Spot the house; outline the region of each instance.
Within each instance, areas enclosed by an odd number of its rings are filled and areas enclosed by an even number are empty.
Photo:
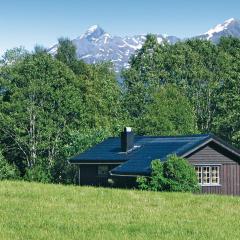
[[[116,182],[120,185],[130,187],[136,185],[136,176],[145,176],[150,175],[151,171],[150,165],[152,160],[157,159],[165,161],[168,155],[173,154],[186,158],[194,167],[203,193],[210,193],[225,194],[240,195],[240,151],[215,136],[211,134],[207,134],[180,136],[135,136],[131,128],[125,128],[120,137],[111,137],[93,147],[77,156],[73,157],[68,161],[72,164],[76,164],[79,168],[79,184],[84,185],[95,185],[108,186],[112,181]]]

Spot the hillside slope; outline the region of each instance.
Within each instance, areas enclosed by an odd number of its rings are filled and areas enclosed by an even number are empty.
[[[237,197],[196,195],[180,193],[165,193],[145,192],[130,190],[107,189],[88,187],[80,187],[18,182],[0,182],[0,239],[113,239],[207,239],[239,239],[240,233],[240,198]]]

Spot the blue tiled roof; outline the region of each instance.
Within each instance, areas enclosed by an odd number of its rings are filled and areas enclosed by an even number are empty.
[[[120,138],[109,138],[77,156],[74,157],[69,160],[72,163],[116,162],[122,162],[122,164],[115,168],[111,172],[112,174],[127,175],[147,174],[150,173],[150,165],[152,160],[157,159],[164,161],[169,154],[174,154],[181,155],[197,146],[211,138],[211,134],[202,134],[200,135],[176,136],[150,137],[152,136],[135,136],[135,143],[134,141],[135,148],[131,151],[127,153],[121,152],[120,145]]]

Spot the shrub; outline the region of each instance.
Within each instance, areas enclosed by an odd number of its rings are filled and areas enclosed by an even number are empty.
[[[166,162],[163,163],[163,167],[164,177],[166,179],[164,188],[168,191],[187,192],[195,192],[199,190],[199,187],[197,177],[194,169],[188,162],[188,161],[183,158],[178,157],[175,155],[171,155]]]
[[[149,178],[143,176],[139,176],[137,179],[138,188],[142,190],[150,190],[150,185],[149,187],[150,183]]]
[[[51,181],[51,176],[50,171],[45,168],[44,167],[40,165],[36,165],[36,166],[27,169],[25,174],[24,179],[28,181],[33,181],[45,183],[50,183]]]
[[[184,158],[178,157],[175,155],[170,155],[167,160],[168,161],[162,162],[159,160],[153,160],[151,165],[152,171],[150,177],[138,177],[137,179],[138,187],[143,190],[162,191],[188,192],[195,192],[199,191],[199,187],[196,174],[193,168]]]
[[[9,179],[17,179],[19,177],[19,173],[17,169],[14,165],[9,164],[3,156],[0,150],[0,180]]]

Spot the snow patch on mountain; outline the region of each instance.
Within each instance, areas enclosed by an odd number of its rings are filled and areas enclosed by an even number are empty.
[[[209,30],[205,33],[199,36],[197,36],[197,38],[209,40],[215,43],[218,43],[221,37],[225,37],[230,36],[239,38],[240,36],[240,21],[237,19],[231,18],[227,20],[224,23],[216,25],[215,27]]]
[[[88,63],[96,63],[104,61],[109,61],[113,63],[116,71],[117,72],[121,71],[122,68],[128,68],[130,56],[136,53],[136,51],[140,49],[144,43],[146,39],[146,34],[139,35],[122,37],[118,36],[113,36],[106,32],[98,25],[94,25],[88,28],[86,32],[75,39],[71,40],[76,47],[77,51],[77,57],[83,60]],[[222,36],[229,36],[240,37],[240,21],[234,18],[230,18],[223,23],[217,25],[203,34],[195,37],[196,38],[209,40],[217,43]],[[160,43],[167,42],[171,44],[175,44],[177,42],[182,40],[175,36],[170,36],[166,34],[156,34],[157,40]],[[49,49],[49,53],[54,55],[57,51],[58,45],[55,45]]]
[[[215,34],[227,29],[229,25],[230,24],[236,20],[233,18],[231,18],[227,20],[222,24],[219,24],[217,25],[213,28],[207,31],[204,35],[207,35],[207,40],[211,39],[213,36]]]
[[[111,61],[114,65],[116,72],[120,72],[122,68],[126,68],[130,65],[128,63],[131,55],[141,48],[144,43],[146,39],[146,35],[138,35],[130,37],[128,36],[125,37],[113,36],[105,32],[101,27],[97,25],[92,25],[86,32],[75,39],[71,40],[76,47],[77,51],[77,57],[83,60],[88,63],[95,63],[105,61]],[[174,43],[180,40],[179,38],[172,36],[165,36],[158,34],[157,37],[158,42],[168,41],[170,43]],[[49,49],[50,54],[56,54],[57,49],[58,45],[56,45]]]

